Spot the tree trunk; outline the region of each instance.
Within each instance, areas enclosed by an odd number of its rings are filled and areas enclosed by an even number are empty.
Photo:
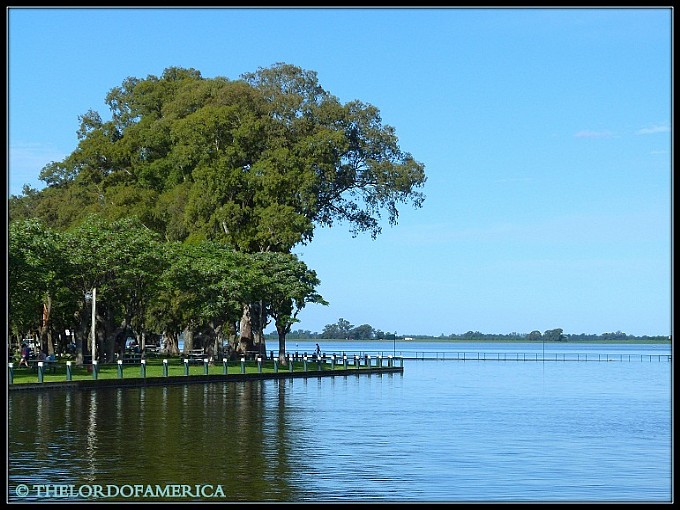
[[[193,348],[193,331],[191,327],[187,326],[183,332],[184,341],[183,352],[184,354],[188,354]]]
[[[218,333],[214,338],[213,347],[213,362],[222,362],[222,353],[223,349],[222,347],[223,341],[223,337],[222,333]]]
[[[124,326],[120,326],[114,329],[112,334],[114,341],[114,351],[112,360],[122,359],[124,354],[125,347],[126,341],[126,336],[127,330]]]
[[[282,328],[277,327],[277,331],[279,340],[279,355],[278,357],[281,364],[284,365],[286,364],[286,334],[285,329],[280,329]]]
[[[102,315],[97,314],[97,320],[102,324],[103,328],[97,328],[97,339],[98,337],[97,355],[98,359],[104,362],[112,362],[115,358],[115,333],[117,328],[113,321],[114,314],[110,306],[106,303]]]
[[[227,359],[231,360],[236,359],[239,342],[239,332],[238,321],[234,321],[229,323],[228,329],[227,344],[227,351],[226,355]]]
[[[244,304],[240,324],[240,334],[239,343],[237,349],[238,353],[245,357],[251,352],[254,351],[254,347],[252,326],[251,309],[248,304]]]
[[[250,305],[251,309],[251,313],[253,337],[254,349],[258,352],[260,356],[266,357],[266,340],[264,335],[264,331],[266,318],[266,314],[264,305],[262,301]]]
[[[266,340],[263,333],[266,317],[262,301],[243,305],[243,311],[240,324],[240,340],[238,350],[241,354],[258,354],[261,356],[266,356]]]
[[[164,347],[169,355],[179,355],[178,338],[176,334],[172,332],[165,331],[163,335],[164,339],[167,343]]]
[[[51,314],[52,300],[50,295],[48,293],[43,304],[43,312],[41,325],[39,329],[40,347],[40,351],[44,352],[46,348],[48,354],[54,354],[54,347],[52,339],[50,320]]]
[[[212,361],[222,361],[222,341],[223,337],[222,332],[223,329],[222,324],[216,325],[212,320],[209,324],[211,331],[211,343],[210,341],[208,352],[210,352],[212,357]]]

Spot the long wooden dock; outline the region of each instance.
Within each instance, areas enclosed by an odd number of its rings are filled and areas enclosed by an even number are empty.
[[[436,352],[426,351],[420,352],[415,351],[400,353],[404,360],[462,361],[514,361],[565,362],[569,361],[584,362],[672,362],[672,354],[645,354],[611,353],[540,353],[534,352],[528,353],[524,352],[488,352],[484,351],[474,352],[467,351],[459,352]]]

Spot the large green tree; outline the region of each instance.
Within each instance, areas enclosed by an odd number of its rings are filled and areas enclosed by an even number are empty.
[[[290,332],[292,325],[298,322],[297,315],[308,303],[327,305],[328,304],[315,289],[320,283],[315,272],[309,268],[293,254],[272,252],[264,252],[252,254],[252,266],[261,276],[257,279],[263,284],[260,293],[262,297],[261,305],[267,313],[273,318],[279,341],[279,358],[282,363],[286,364],[286,335]],[[259,344],[264,348],[264,338]]]
[[[167,68],[161,77],[128,78],[106,96],[111,118],[105,122],[98,113],[90,110],[80,117],[79,146],[64,161],[47,164],[39,176],[48,185],[42,197],[51,204],[51,214],[40,208],[35,213],[56,224],[76,221],[78,214],[69,203],[57,202],[57,197],[79,197],[77,204],[82,216],[99,209],[110,217],[129,216],[132,211],[151,227],[169,236],[223,238],[242,251],[289,251],[292,246],[312,240],[314,225],[331,225],[338,221],[347,222],[353,234],[366,230],[374,236],[380,234],[383,214],[391,225],[398,221],[398,204],[410,203],[419,208],[425,198],[419,190],[425,183],[424,165],[400,149],[394,128],[383,125],[378,108],[357,100],[344,104],[320,86],[315,73],[286,64],[277,64],[231,81],[225,78],[206,79],[193,69]],[[174,222],[180,216],[185,228],[170,228],[170,211]],[[18,201],[12,209],[15,214],[22,214]],[[176,186],[187,188],[179,194]]]
[[[325,326],[321,334],[321,338],[330,339],[348,339],[350,336],[350,334],[354,327],[350,322],[343,318],[340,318],[336,324],[329,324]]]
[[[76,314],[78,319],[77,338],[79,361],[90,315],[85,295],[96,289],[96,310],[97,355],[112,361],[119,341],[125,341],[124,337],[128,332],[143,335],[147,332],[146,320],[147,308],[157,292],[158,279],[167,263],[164,254],[164,250],[157,234],[149,229],[133,216],[112,221],[93,215],[68,231],[68,247],[69,259],[76,269],[70,285],[79,295],[79,304]]]
[[[73,269],[63,235],[45,226],[43,222],[31,219],[11,223],[8,235],[8,294],[9,328],[18,341],[25,335],[38,334],[43,349],[50,354],[54,352],[53,328],[54,316],[61,317],[61,327],[63,327],[63,318],[73,300],[69,283],[73,275]]]
[[[159,302],[170,308],[164,311],[161,307],[161,314],[167,319],[179,316],[178,324],[183,326],[185,351],[192,350],[194,333],[208,330],[211,345],[202,345],[203,348],[210,347],[219,357],[225,339],[235,343],[234,326],[240,318],[242,303],[254,300],[252,288],[258,288],[258,283],[252,279],[248,271],[247,255],[233,250],[224,243],[212,241],[175,244],[170,268],[164,279],[170,292]],[[252,346],[243,346],[242,351],[252,350]]]
[[[10,199],[10,219],[34,215],[42,218],[51,226],[62,229],[80,221],[93,211],[112,221],[132,215],[168,240],[218,240],[244,253],[273,252],[289,253],[295,245],[312,241],[315,227],[346,223],[354,236],[364,231],[377,237],[384,224],[396,225],[401,204],[423,206],[424,166],[400,148],[394,128],[383,124],[377,107],[357,100],[344,104],[319,84],[316,72],[279,62],[233,80],[222,77],[206,79],[195,69],[168,67],[160,77],[128,78],[105,97],[111,113],[105,121],[98,112],[88,111],[80,117],[79,142],[74,151],[62,161],[46,164],[39,177],[48,185],[43,191]],[[243,318],[262,312],[244,307]]]

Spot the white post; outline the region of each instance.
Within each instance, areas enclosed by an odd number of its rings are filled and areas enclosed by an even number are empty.
[[[92,293],[92,322],[91,326],[92,342],[92,357],[93,363],[96,358],[96,288],[93,288]]]

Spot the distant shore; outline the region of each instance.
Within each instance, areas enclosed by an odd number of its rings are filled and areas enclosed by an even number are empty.
[[[521,338],[513,339],[508,338],[490,339],[457,339],[433,337],[420,337],[412,336],[407,340],[403,338],[398,338],[394,341],[401,343],[423,342],[442,343],[529,343],[538,345],[547,344],[582,345],[605,344],[613,345],[620,344],[672,344],[672,341],[667,337],[637,338],[639,337],[622,340],[596,340],[588,341],[584,340],[572,341],[567,340],[563,341],[552,341],[548,340],[544,341],[529,340]],[[392,342],[395,340],[389,339],[363,339],[359,340],[345,339],[296,338],[288,338],[287,343],[302,341],[303,342],[342,342],[350,344],[369,343]],[[268,341],[272,340],[267,338]]]

